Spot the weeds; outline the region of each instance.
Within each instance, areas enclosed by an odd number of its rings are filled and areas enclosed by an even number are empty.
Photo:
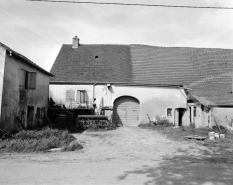
[[[75,140],[75,139],[67,130],[63,130],[53,129],[48,127],[38,131],[32,131],[34,130],[28,131],[22,131],[16,134],[12,135],[12,137],[7,139],[0,139],[0,151],[3,152],[37,152],[49,150],[49,149],[54,148],[67,147],[70,143],[71,142]]]
[[[203,136],[207,137],[207,138],[204,142],[198,141],[194,141],[202,145],[204,145],[210,147],[215,147],[217,146],[221,148],[228,148],[233,150],[233,134],[229,132],[225,132],[226,138],[222,139],[210,140],[208,138],[208,133],[209,131],[216,130],[217,132],[217,128],[211,128],[213,129],[207,128],[198,128],[179,126],[181,127],[172,127],[168,126],[166,127],[158,125],[151,125],[147,123],[145,124],[140,124],[139,127],[146,129],[150,129],[155,130],[163,134],[168,138],[177,141],[187,141],[187,139],[183,136],[194,135]]]

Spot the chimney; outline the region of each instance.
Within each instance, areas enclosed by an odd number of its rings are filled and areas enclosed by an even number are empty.
[[[72,48],[78,48],[80,44],[79,43],[79,37],[78,39],[76,35],[73,39],[73,43]]]

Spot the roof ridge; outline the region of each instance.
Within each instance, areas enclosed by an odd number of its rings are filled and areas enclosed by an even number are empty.
[[[80,44],[80,46],[84,45],[85,46],[106,46],[104,45],[109,46],[129,46],[129,44]],[[68,46],[72,46],[72,44],[62,44]]]
[[[233,50],[233,48],[209,48],[205,47],[207,48],[203,47],[193,47],[179,46],[156,46],[152,45],[140,44],[128,44],[131,46],[145,46],[149,47],[164,48],[175,48],[180,49],[178,48],[187,49],[213,49],[228,50]]]
[[[180,49],[178,48],[187,49],[212,49],[227,50],[233,50],[233,48],[221,48],[217,47],[215,48],[211,47],[213,48],[209,47],[210,48],[206,47],[195,47],[179,46],[158,46],[154,45],[140,44],[121,44],[113,43],[109,43],[105,44],[103,43],[101,44],[80,44],[82,47],[82,45],[85,46],[143,46],[148,47],[163,48],[173,48]],[[72,46],[72,44],[62,44],[65,45]]]

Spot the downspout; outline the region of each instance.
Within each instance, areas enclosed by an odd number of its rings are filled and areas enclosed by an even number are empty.
[[[95,89],[96,83],[94,83],[93,86],[93,102],[94,104],[95,93]]]

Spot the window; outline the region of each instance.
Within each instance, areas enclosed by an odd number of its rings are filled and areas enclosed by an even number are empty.
[[[193,114],[195,118],[196,116],[196,107],[193,107]]]
[[[36,89],[36,79],[37,73],[35,72],[29,72],[25,70],[22,69],[21,71],[20,80],[20,87],[24,88],[25,89],[32,89],[30,90]]]
[[[172,116],[172,110],[173,109],[169,108],[167,110],[167,116]]]
[[[26,104],[27,103],[27,99],[26,92],[24,89],[20,89],[19,94],[19,101],[20,105]]]
[[[87,98],[87,94],[85,90],[78,90],[76,96],[76,102],[79,103],[86,103]]]

